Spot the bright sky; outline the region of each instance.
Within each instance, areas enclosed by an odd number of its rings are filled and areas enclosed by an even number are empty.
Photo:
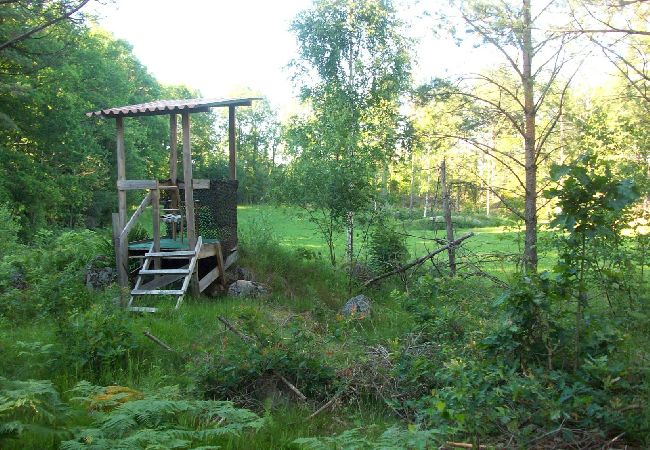
[[[184,84],[200,90],[204,97],[227,97],[238,88],[249,87],[268,97],[273,105],[286,112],[294,104],[296,92],[291,83],[291,70],[286,66],[297,53],[297,44],[288,27],[298,12],[309,7],[312,0],[114,0],[103,5],[96,4],[90,11],[98,14],[100,26],[132,44],[134,53],[158,80],[167,84]],[[494,61],[495,55],[484,49],[477,50],[468,45],[458,49],[450,39],[435,38],[431,29],[432,18],[421,17],[422,3],[396,0],[400,15],[412,24],[407,28],[412,37],[420,39],[416,52],[414,76],[417,83],[433,77],[477,71]],[[444,0],[433,0],[426,5],[431,8]]]

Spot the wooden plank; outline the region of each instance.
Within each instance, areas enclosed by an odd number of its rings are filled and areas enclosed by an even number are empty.
[[[157,312],[158,308],[152,307],[129,307],[128,310],[134,312],[145,312],[152,313]]]
[[[122,260],[122,253],[120,250],[120,239],[119,235],[120,231],[119,217],[118,213],[112,213],[113,236],[115,252],[116,266],[118,274],[118,283],[120,287],[120,301],[123,306],[126,302],[123,291],[128,289],[128,274],[125,267],[125,264]]]
[[[213,243],[209,244],[204,244],[201,248],[198,257],[198,259],[203,259],[208,257],[215,256],[217,253],[217,243]]]
[[[194,295],[198,294],[198,276],[194,273],[196,265],[198,259],[196,258],[191,259],[188,269],[189,268],[191,275],[185,277],[181,290],[186,293],[191,279],[193,281],[192,292]],[[199,235],[195,248],[195,252],[198,253],[202,245],[202,239]]]
[[[178,181],[177,176],[178,163],[177,140],[177,114],[170,114],[170,179],[172,185],[177,185]],[[178,189],[171,194],[171,205],[172,209],[178,209],[180,204],[180,194]],[[171,225],[172,233],[172,239],[176,240],[177,229],[177,225],[174,221]]]
[[[116,146],[117,168],[117,180],[118,182],[126,179],[125,158],[125,149],[124,134],[123,117],[116,117]],[[118,209],[120,230],[123,229],[126,223],[126,192],[122,190],[118,190]]]
[[[208,179],[193,179],[193,189],[197,190],[198,189],[209,189],[210,187],[210,180]],[[185,185],[183,181],[178,181],[177,184],[180,189],[184,189]]]
[[[185,110],[182,114],[183,146],[183,163],[184,181],[186,185],[188,184],[192,185],[192,162],[190,136],[190,114]],[[185,197],[186,223],[187,235],[190,248],[193,248],[197,242],[197,238],[195,222],[194,202],[193,195],[193,189],[184,189]]]
[[[137,222],[137,220],[140,216],[146,207],[151,201],[152,196],[150,191],[149,192],[138,207],[125,226],[120,235],[120,239],[128,239],[128,234],[129,232]]]
[[[163,275],[156,279],[149,282],[143,284],[139,289],[148,290],[153,290],[168,285],[177,281],[184,278],[185,274],[175,274],[171,275]]]
[[[181,295],[185,292],[182,290],[146,290],[142,289],[136,290],[135,289],[130,293],[133,295]]]
[[[160,191],[157,189],[150,191],[152,204],[153,241],[152,253],[160,252]],[[154,263],[154,269],[161,269],[161,263],[160,258],[155,258]]]
[[[154,252],[152,251],[145,254],[145,257],[183,257],[185,258],[195,256],[196,252],[192,250],[183,250],[181,251],[159,252]]]
[[[167,274],[188,274],[190,270],[186,269],[156,269],[152,270],[140,270],[139,274],[144,275]]]
[[[177,164],[178,160],[177,145],[177,114],[170,114],[170,179],[173,185],[177,180]]]
[[[200,280],[199,281],[199,291],[202,292],[219,277],[219,269],[220,268],[216,267],[214,269],[209,272]]]
[[[122,190],[126,191],[131,190],[156,189],[158,186],[158,182],[155,180],[121,180],[117,179],[117,186],[118,190]]]
[[[236,145],[235,138],[236,140],[235,106],[231,105],[229,108],[229,126],[228,130],[229,134],[229,160],[230,180],[237,180],[236,165]]]

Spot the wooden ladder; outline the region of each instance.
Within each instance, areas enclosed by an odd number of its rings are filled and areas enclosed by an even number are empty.
[[[156,312],[158,308],[152,307],[132,306],[135,297],[153,295],[169,295],[177,297],[175,309],[179,308],[187,291],[192,277],[197,267],[197,263],[202,244],[202,238],[199,236],[194,250],[168,251],[153,252],[153,244],[145,255],[145,259],[139,273],[127,307],[129,311],[142,312]],[[188,260],[188,264],[180,268],[174,269],[150,269],[151,262],[157,258],[161,261],[168,259],[173,259],[175,260],[184,259]],[[160,289],[179,280],[183,279],[182,285],[180,289]],[[144,283],[144,278],[152,275],[154,280]]]

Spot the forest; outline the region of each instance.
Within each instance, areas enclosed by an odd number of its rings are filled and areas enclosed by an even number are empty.
[[[315,0],[294,16],[289,31],[299,50],[287,64],[298,98],[291,112],[283,112],[255,87],[224,90],[224,98],[260,98],[236,113],[238,259],[221,282],[250,282],[258,291],[241,297],[226,287],[186,297],[179,309],[165,299],[156,313],[135,313],[124,308],[115,272],[116,244],[110,216],[118,210],[115,121],[85,115],[91,111],[158,100],[203,98],[192,86],[164,84],[135,56],[132,45],[100,27],[90,11],[95,0],[0,0],[0,449],[642,449],[650,444],[650,0]],[[129,118],[124,138],[130,180],[167,180],[171,139],[167,116]],[[408,5],[422,9],[414,20],[432,36],[455,40],[458,52],[470,46],[490,62],[482,71],[416,81],[416,67],[441,55],[418,54],[402,13]],[[229,177],[229,120],[227,108],[192,115],[191,166],[195,178],[218,180]],[[152,239],[160,232],[148,210],[128,233],[128,241]],[[129,191],[127,209],[134,213],[141,199]],[[108,274],[98,284],[92,273]]]

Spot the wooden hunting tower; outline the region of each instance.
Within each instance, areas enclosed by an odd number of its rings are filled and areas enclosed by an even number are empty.
[[[101,110],[87,113],[89,117],[115,118],[117,135],[117,171],[118,213],[113,213],[113,234],[119,283],[122,293],[122,301],[131,311],[156,312],[156,307],[133,305],[136,300],[153,296],[176,296],[176,309],[180,306],[188,288],[196,295],[218,281],[225,287],[225,271],[237,258],[237,201],[235,108],[239,106],[250,106],[255,98],[207,99],[165,100]],[[170,126],[170,151],[169,178],[165,180],[129,180],[126,175],[124,131],[124,117],[168,115]],[[193,179],[190,137],[190,114],[207,112],[214,107],[227,107],[229,112],[229,180],[205,180]],[[151,240],[129,242],[128,235],[148,205],[152,208],[153,236]],[[131,217],[127,219],[127,192],[131,190],[144,190],[149,191]],[[177,115],[181,115],[182,131],[182,179],[178,178]],[[160,231],[161,220],[166,223],[167,235],[161,238]],[[130,289],[130,277],[135,279],[135,286]],[[138,263],[131,271],[129,260]],[[161,199],[167,203],[161,208]]]

